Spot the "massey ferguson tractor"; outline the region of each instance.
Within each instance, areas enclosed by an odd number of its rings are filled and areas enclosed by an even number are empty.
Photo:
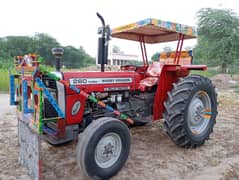
[[[213,130],[217,113],[217,98],[214,86],[208,78],[198,75],[191,75],[189,71],[194,70],[202,71],[207,69],[207,65],[192,65],[192,51],[182,51],[184,39],[196,38],[196,31],[193,27],[155,19],[147,19],[113,29],[106,25],[101,15],[97,14],[103,24],[98,32],[100,36],[98,42],[98,62],[101,66],[101,72],[60,72],[60,60],[64,50],[60,48],[53,48],[52,52],[57,60],[56,72],[49,72],[40,65],[36,54],[15,57],[16,73],[10,75],[10,103],[17,106],[17,111],[21,162],[31,169],[30,174],[36,178],[40,178],[41,168],[32,169],[32,161],[39,165],[42,157],[38,155],[32,159],[35,154],[39,153],[39,138],[53,145],[57,145],[78,139],[77,149],[77,163],[88,177],[98,177],[102,179],[106,179],[116,175],[126,162],[130,151],[130,127],[134,126],[143,125],[151,121],[161,120],[168,135],[174,143],[181,147],[188,148],[195,148],[204,144]],[[116,72],[105,71],[105,64],[107,64],[108,44],[111,37],[139,41],[142,53],[143,65],[139,66],[129,65],[122,65],[120,71]],[[159,54],[158,62],[148,63],[145,43],[161,43],[171,41],[177,41],[176,51],[172,52]],[[27,153],[33,154],[26,157]]]

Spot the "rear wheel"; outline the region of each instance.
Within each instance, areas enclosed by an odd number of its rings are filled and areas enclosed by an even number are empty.
[[[211,81],[207,78],[197,75],[192,75],[181,79],[173,85],[173,89],[168,94],[168,100],[164,104],[166,110],[164,114],[165,121],[164,124],[166,130],[171,139],[178,145],[184,147],[196,147],[204,144],[205,140],[209,140],[209,135],[212,133],[217,113],[217,101],[215,89]]]
[[[109,178],[115,175],[122,168],[126,161],[128,157],[130,148],[130,135],[128,127],[124,123],[119,120],[108,117],[104,117],[106,118],[101,118],[92,122],[84,131],[81,135],[77,147],[77,162],[86,175],[92,177]]]

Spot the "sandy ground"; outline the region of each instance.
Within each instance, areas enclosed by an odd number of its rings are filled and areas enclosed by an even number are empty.
[[[239,179],[239,98],[239,94],[234,92],[232,87],[239,83],[239,77],[237,76],[233,79],[229,76],[219,75],[213,78],[219,93],[218,100],[219,102],[217,122],[214,129],[214,132],[204,146],[194,149],[185,149],[177,147],[167,136],[163,131],[162,126],[159,122],[149,124],[146,126],[131,129],[132,139],[131,153],[127,162],[124,167],[113,180],[130,180],[147,179],[147,180],[170,179]],[[31,179],[27,174],[27,170],[18,164],[18,152],[19,148],[17,144],[17,122],[15,114],[15,108],[8,106],[8,94],[0,94],[0,180],[19,179],[26,180]],[[72,143],[62,146],[56,148],[43,142],[43,163],[44,167],[43,172],[43,179],[56,180],[54,179],[80,180],[85,179],[76,164],[75,155],[75,150],[76,144]]]

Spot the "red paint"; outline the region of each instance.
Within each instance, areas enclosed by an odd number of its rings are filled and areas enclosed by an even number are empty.
[[[64,80],[68,81],[69,83],[69,79],[74,78],[132,78],[132,82],[131,83],[127,83],[109,84],[99,84],[77,85],[75,86],[83,90],[87,93],[96,92],[105,92],[105,88],[122,87],[129,87],[129,90],[132,91],[136,90],[141,79],[142,79],[142,75],[141,75],[138,73],[134,72],[130,72],[126,71],[127,72],[65,72],[64,75]],[[75,92],[69,88],[66,88],[66,94],[75,94]]]
[[[75,124],[77,124],[81,122],[82,120],[83,115],[84,111],[85,103],[86,98],[80,94],[74,94],[72,95],[67,95],[66,98],[66,125]],[[72,108],[74,104],[76,101],[80,101],[81,105],[80,109],[78,113],[75,114],[77,115],[72,115]]]
[[[147,85],[143,87],[141,82],[148,77],[152,77],[145,67],[137,67],[133,73],[133,71],[115,72],[68,72],[64,73],[64,80],[68,81],[72,78],[129,78],[133,78],[131,83],[107,84],[98,84],[90,85],[92,84],[80,85],[76,86],[81,89],[81,93],[77,94],[72,90],[70,88],[66,88],[66,96],[67,94],[66,103],[66,124],[75,124],[80,123],[83,116],[86,97],[84,94],[94,92],[105,92],[105,88],[118,87],[125,87],[123,86],[129,87],[129,91],[141,90],[143,94],[147,87]],[[177,82],[180,77],[184,77],[188,75],[190,70],[206,70],[207,66],[205,65],[178,65],[174,64],[170,65],[159,64],[161,65],[156,67],[159,68],[159,73],[156,74],[156,77],[159,77],[157,90],[155,96],[154,106],[153,111],[153,119],[156,120],[163,117],[161,116],[165,110],[163,103],[167,100],[167,92],[171,90],[173,82]],[[71,111],[72,107],[76,100],[80,100],[81,104],[81,108],[79,113],[74,116],[71,115]],[[147,68],[154,67],[154,63]],[[81,94],[84,93],[82,96]]]
[[[64,119],[59,119],[57,122],[58,134],[56,135],[60,138],[64,138],[65,136],[65,126],[66,124]]]
[[[179,64],[181,54],[182,50],[183,43],[184,39],[184,35],[180,33],[179,32],[179,37],[176,50],[175,54],[174,63],[175,64]]]
[[[169,92],[172,88],[174,86],[172,86],[174,82],[177,82],[180,77],[184,77],[188,75],[189,73],[190,72],[186,69],[183,69],[182,66],[178,65],[164,65],[159,79],[158,86],[156,91],[153,109],[153,120],[157,120],[161,118],[162,118],[163,113],[165,110],[165,108],[163,104],[167,99],[167,92]]]

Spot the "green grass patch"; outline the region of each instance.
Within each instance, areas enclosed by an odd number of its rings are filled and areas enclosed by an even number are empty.
[[[0,92],[8,92],[9,90],[9,71],[6,69],[0,69]]]
[[[213,69],[209,69],[205,71],[201,71],[193,70],[189,73],[192,74],[197,74],[202,76],[209,77],[209,78],[214,76],[219,73],[218,70]]]

